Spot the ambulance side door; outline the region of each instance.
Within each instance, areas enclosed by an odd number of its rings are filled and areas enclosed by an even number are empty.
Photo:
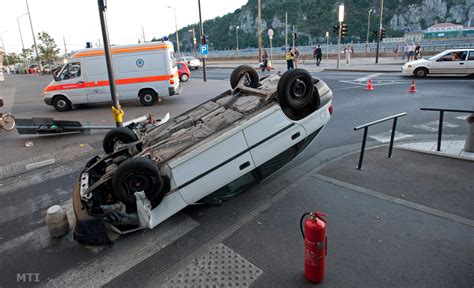
[[[85,65],[87,68],[86,74],[87,82],[87,86],[86,90],[87,96],[87,102],[90,103],[106,102],[111,101],[109,83],[107,74],[105,56],[100,56],[98,57],[89,57],[85,58]]]

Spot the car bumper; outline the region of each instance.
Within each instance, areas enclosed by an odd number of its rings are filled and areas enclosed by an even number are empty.
[[[44,97],[43,95],[43,100],[46,105],[52,106],[52,96],[50,95],[45,95]]]
[[[412,68],[403,68],[402,66],[401,71],[403,75],[413,75],[414,71],[414,69]]]

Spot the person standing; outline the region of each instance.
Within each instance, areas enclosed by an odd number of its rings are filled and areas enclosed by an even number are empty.
[[[344,51],[344,55],[346,60],[346,65],[349,65],[350,63],[351,56],[353,52],[353,49],[351,45],[347,46],[346,46],[343,51]]]
[[[414,60],[419,60],[417,59],[421,58],[421,47],[420,43],[417,43],[414,50]]]
[[[399,44],[395,44],[397,45],[395,46],[393,51],[395,55],[395,59],[398,59],[399,51],[400,47]]]
[[[294,64],[295,68],[298,68],[300,52],[299,51],[296,47],[295,49],[294,54],[294,62],[295,62]]]
[[[322,58],[322,50],[320,46],[321,45],[318,45],[315,51],[316,57],[316,66],[320,66],[320,65]]]
[[[262,66],[262,72],[265,72],[265,70],[271,71],[270,70],[268,66],[268,54],[266,49],[265,48],[262,56],[263,65]]]
[[[415,47],[414,43],[412,43],[408,45],[408,57],[407,61],[410,62],[408,61],[414,60],[414,55]]]
[[[294,56],[292,52],[292,48],[289,48],[288,52],[285,54],[285,58],[287,63],[287,70],[293,69],[294,67],[293,61],[294,57]]]

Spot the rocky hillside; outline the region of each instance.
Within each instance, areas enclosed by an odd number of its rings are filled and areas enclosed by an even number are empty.
[[[330,0],[262,0],[262,25],[264,45],[269,46],[266,30],[272,28],[275,32],[273,43],[275,47],[284,45],[285,37],[285,13],[288,13],[288,31],[292,33],[293,25],[297,35],[297,45],[310,45],[321,42],[325,42],[324,33],[329,30],[332,40],[336,39],[331,27],[337,23],[337,2]],[[466,25],[474,25],[474,0],[384,0],[384,9],[383,24],[389,36],[401,36],[404,32],[425,29],[435,23],[448,22]],[[211,48],[220,50],[235,49],[236,43],[236,26],[239,26],[239,45],[241,49],[257,46],[257,0],[249,0],[247,4],[231,13],[204,22],[204,30]],[[375,28],[379,18],[379,0],[353,0],[345,2],[346,14],[346,22],[349,26],[349,37],[344,41],[363,42],[366,40],[368,11],[372,7],[377,11],[371,15],[371,31]],[[188,31],[194,27],[197,35],[199,30],[198,23],[183,28],[179,31],[181,50],[192,51],[192,35]],[[174,33],[168,36],[174,41]]]

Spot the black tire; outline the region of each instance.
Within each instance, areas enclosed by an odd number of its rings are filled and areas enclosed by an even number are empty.
[[[130,129],[125,127],[118,127],[109,131],[105,136],[103,140],[103,146],[104,152],[108,154],[114,152],[117,144],[125,144],[134,142],[138,140],[138,136]]]
[[[278,83],[277,90],[278,98],[281,105],[297,110],[304,109],[308,105],[309,105],[313,97],[314,84],[312,76],[305,70],[301,69],[291,69],[284,74],[280,79]]]
[[[136,210],[136,199],[133,193],[137,192],[144,191],[148,200],[153,203],[155,207],[159,204],[165,195],[164,182],[161,177],[160,172],[156,164],[152,160],[145,158],[139,157],[126,160],[119,165],[112,179],[114,194],[120,201],[126,205],[128,210]]]
[[[247,77],[246,81],[244,83],[245,86],[253,88],[257,88],[259,83],[259,77],[257,71],[250,66],[248,65],[241,65],[234,69],[231,74],[230,79],[231,88],[233,89],[237,86],[239,82],[242,77]]]
[[[150,106],[154,105],[158,98],[158,96],[156,92],[150,89],[145,89],[140,91],[138,96],[139,96],[140,101],[143,106]]]
[[[423,78],[427,76],[428,72],[429,71],[425,68],[416,68],[414,72],[414,76],[418,78]]]
[[[53,101],[52,103],[55,109],[59,112],[63,112],[68,111],[72,109],[72,105],[70,101],[64,96],[60,95],[53,97]]]
[[[180,81],[183,82],[187,82],[189,78],[190,77],[186,74],[182,74],[180,77]]]

